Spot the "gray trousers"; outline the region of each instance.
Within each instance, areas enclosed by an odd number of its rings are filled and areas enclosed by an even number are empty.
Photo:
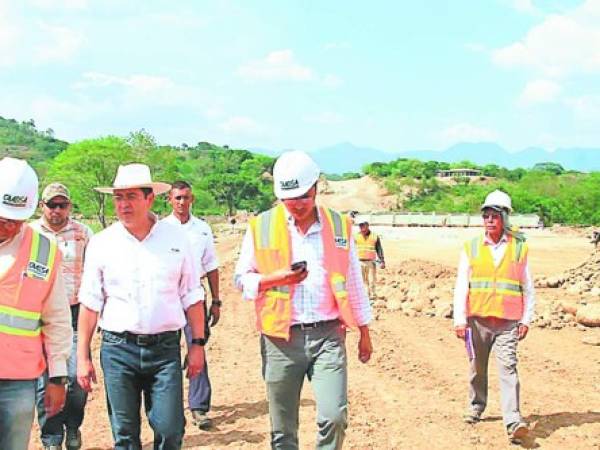
[[[305,375],[312,384],[317,406],[317,431],[316,448],[326,450],[341,449],[347,425],[347,360],[345,346],[345,330],[337,320],[315,328],[301,330],[298,326],[292,327],[290,341],[261,335],[262,370],[267,389],[271,427],[271,449],[294,450],[299,449],[298,434],[300,397]]]
[[[488,363],[490,351],[494,349],[499,377],[501,396],[501,404],[503,419],[505,426],[522,420],[520,412],[519,399],[519,392],[520,388],[517,369],[518,321],[491,318],[469,317],[468,324],[472,331],[474,358],[470,363],[470,376],[469,405],[471,410],[481,412],[485,410],[487,404],[488,382]]]

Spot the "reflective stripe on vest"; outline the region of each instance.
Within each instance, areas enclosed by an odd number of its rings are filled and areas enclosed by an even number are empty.
[[[322,221],[322,233],[324,256],[324,264],[327,271],[329,283],[339,309],[341,318],[347,325],[354,326],[355,322],[347,300],[346,279],[350,246],[351,226],[346,217],[330,209],[320,208],[320,217]],[[271,273],[276,270],[289,269],[291,262],[290,239],[285,206],[281,204],[261,214],[249,223],[254,242],[256,265],[259,273]],[[291,301],[294,291],[294,285],[268,289],[255,302],[257,318],[257,328],[263,333],[271,336],[289,338],[289,327],[291,320]]]
[[[40,334],[41,330],[40,313],[29,312],[0,305],[0,332],[20,336],[36,336]]]
[[[471,278],[469,282],[468,311],[468,316],[493,317],[514,320],[519,320],[523,313],[523,298],[521,280],[522,280],[527,253],[527,245],[522,241],[518,241],[509,236],[505,252],[499,266],[495,267],[490,248],[484,244],[483,238],[476,238],[465,244],[465,250],[469,258],[471,270]]]
[[[23,275],[23,283],[27,282],[24,278],[29,278],[48,282],[53,274],[56,257],[57,244],[35,230],[25,231],[31,234],[29,257]],[[30,311],[18,308],[19,305],[9,306],[0,304],[0,332],[7,334],[18,336],[35,337],[40,335],[41,331],[41,306],[39,311]]]
[[[355,235],[355,239],[357,246],[358,256],[360,260],[367,260],[371,261],[375,260],[377,256],[376,251],[376,244],[378,237],[375,233],[372,232],[366,237],[360,232]]]

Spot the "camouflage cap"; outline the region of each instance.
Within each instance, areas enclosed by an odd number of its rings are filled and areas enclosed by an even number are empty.
[[[69,191],[63,184],[59,183],[52,183],[48,185],[43,191],[41,197],[43,202],[47,202],[57,196],[62,196],[69,200],[70,200],[70,195]]]

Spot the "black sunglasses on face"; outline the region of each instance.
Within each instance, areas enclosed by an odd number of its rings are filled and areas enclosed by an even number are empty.
[[[45,205],[50,209],[55,209],[57,208],[62,209],[66,209],[69,205],[71,203],[66,202],[64,203],[46,202]]]

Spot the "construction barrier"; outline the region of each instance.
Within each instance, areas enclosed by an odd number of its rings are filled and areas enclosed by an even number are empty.
[[[399,213],[379,213],[357,214],[354,219],[355,224],[366,221],[375,226],[415,227],[483,227],[483,221],[481,215],[457,214],[421,213],[417,212],[403,212]],[[518,214],[510,216],[511,224],[523,228],[536,228],[541,227],[541,222],[539,216],[535,214],[527,214],[523,215]]]

